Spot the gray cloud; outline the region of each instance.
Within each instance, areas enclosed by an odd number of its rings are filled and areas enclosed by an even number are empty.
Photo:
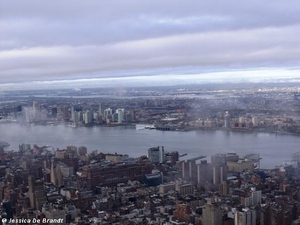
[[[217,69],[225,72],[235,68],[241,69],[273,67],[271,68],[291,68],[297,65],[300,54],[300,38],[300,7],[297,1],[293,0],[288,3],[281,1],[255,1],[243,2],[235,0],[223,1],[179,1],[175,0],[157,1],[100,1],[92,0],[87,2],[66,0],[61,2],[27,0],[29,1],[13,1],[0,1],[0,26],[1,30],[0,39],[0,76],[2,83],[47,80],[63,80],[83,78],[112,77],[135,75],[180,74],[203,71],[209,69]]]

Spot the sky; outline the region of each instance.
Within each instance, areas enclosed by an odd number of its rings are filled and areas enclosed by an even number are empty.
[[[165,84],[219,82],[236,81],[255,82],[276,80],[277,81],[300,81],[299,61],[300,57],[300,5],[298,0],[283,1],[273,0],[260,1],[256,0],[248,1],[233,0],[221,1],[215,0],[211,1],[169,0],[160,1],[152,0],[134,1],[128,0],[118,1],[112,0],[108,1],[96,0],[83,1],[71,0],[57,1],[25,0],[2,0],[0,6],[0,88],[40,86],[49,87],[54,86],[115,85],[135,85],[150,84],[161,85]]]

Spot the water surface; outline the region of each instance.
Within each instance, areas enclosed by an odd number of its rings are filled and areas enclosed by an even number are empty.
[[[173,131],[141,130],[131,127],[102,127],[98,126],[73,128],[61,125],[55,126],[42,126],[38,125],[34,126],[23,125],[14,123],[0,124],[0,141],[7,141],[10,145],[7,149],[18,150],[19,143],[23,143],[36,144],[40,146],[45,145],[50,145],[56,148],[64,148],[69,145],[82,146],[86,146],[89,152],[96,150],[106,153],[116,153],[128,154],[133,157],[137,157],[141,155],[147,155],[147,149],[156,146],[165,146],[165,151],[177,151],[181,154],[188,153],[188,159],[200,155],[210,156],[217,153],[235,152],[241,156],[252,153],[259,153],[262,159],[261,164],[261,168],[272,168],[283,163],[283,161],[291,159],[291,155],[299,151],[300,141],[300,137],[289,135],[278,135],[266,133],[253,133],[220,131],[191,131],[187,132]]]

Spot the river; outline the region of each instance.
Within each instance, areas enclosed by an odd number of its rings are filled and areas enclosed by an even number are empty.
[[[187,158],[191,158],[200,155],[210,156],[217,153],[235,152],[241,156],[252,153],[259,153],[261,157],[261,168],[274,168],[274,166],[282,164],[286,160],[290,160],[292,154],[299,151],[300,141],[300,137],[289,135],[280,135],[265,133],[254,133],[221,131],[191,131],[187,132],[175,131],[140,130],[133,127],[102,127],[98,126],[73,128],[61,125],[55,126],[45,126],[37,125],[35,126],[23,125],[15,123],[4,123],[0,125],[0,141],[7,141],[10,145],[6,150],[18,150],[19,143],[23,143],[36,144],[40,146],[49,145],[55,148],[64,148],[69,145],[82,146],[86,146],[89,152],[96,150],[106,153],[116,153],[128,154],[132,157],[137,157],[143,155],[147,155],[148,148],[156,146],[164,146],[166,151],[177,151],[181,154],[188,153]],[[211,158],[207,158],[209,162]]]

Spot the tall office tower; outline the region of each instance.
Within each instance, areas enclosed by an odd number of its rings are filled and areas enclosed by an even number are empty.
[[[159,146],[157,147],[153,147],[148,149],[148,157],[151,162],[156,163],[163,163],[164,161],[164,146]]]
[[[93,112],[92,112],[88,110],[85,112],[85,116],[84,120],[85,124],[91,124],[93,120]]]
[[[35,101],[33,101],[33,120],[35,121],[39,120],[39,106],[37,102]]]
[[[226,128],[230,129],[231,127],[231,118],[227,110],[225,113],[224,119],[225,117],[225,128]]]
[[[74,123],[75,121],[75,117],[76,111],[75,113],[75,108],[73,105],[71,108],[71,119]]]
[[[212,182],[212,167],[210,163],[206,163],[208,162],[206,160],[202,160],[200,164],[197,165],[197,183],[203,186],[204,185],[207,183],[211,184]]]
[[[57,162],[53,160],[52,162],[51,160],[51,168],[50,175],[51,183],[52,183],[57,186],[61,186],[63,182],[63,179],[60,168]]]
[[[102,116],[104,113],[104,108],[103,103],[100,102],[99,105],[99,112]]]
[[[77,126],[79,121],[78,117],[78,113],[76,112],[74,112],[74,116],[73,121],[74,126]]]
[[[212,173],[213,177],[213,184],[214,184],[218,185],[227,180],[227,169],[226,154],[218,154],[211,156]]]
[[[124,119],[124,109],[117,109],[116,112],[118,116],[118,123],[122,123]]]
[[[185,180],[189,180],[190,176],[189,178],[189,163],[184,161],[182,163],[181,161],[182,173],[182,178]]]
[[[203,224],[206,225],[220,225],[222,224],[222,220],[223,216],[222,211],[219,204],[217,203],[206,203],[204,207],[202,212]]]
[[[196,161],[194,160],[190,160],[192,161],[182,162],[182,178],[186,180],[192,181],[196,181],[197,179],[197,170]]]
[[[44,184],[43,180],[37,179],[36,180],[33,176],[29,176],[28,179],[28,185],[29,187],[28,194],[30,202],[30,207],[36,209],[41,210],[43,204],[47,202],[47,199],[44,188]]]
[[[33,111],[34,113],[38,111],[39,107],[38,103],[35,101],[33,101]]]
[[[33,117],[33,110],[28,107],[24,107],[24,110],[25,122],[29,122],[28,123],[32,121]]]

